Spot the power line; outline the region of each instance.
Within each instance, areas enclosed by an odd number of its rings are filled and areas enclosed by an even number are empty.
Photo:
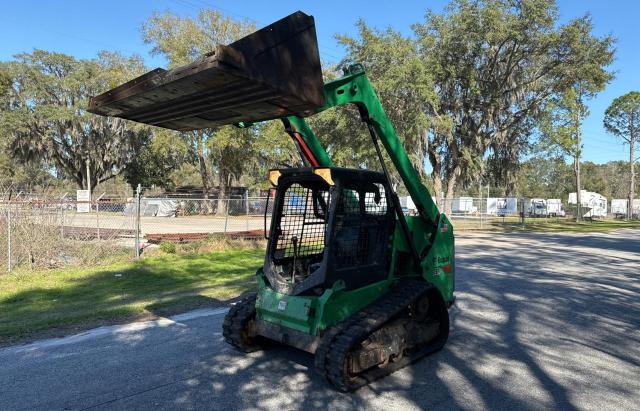
[[[138,55],[141,53],[106,42],[85,37],[75,34],[64,32],[58,30],[37,25],[30,27],[31,32],[35,30],[40,32],[52,34],[86,42],[98,45],[102,47],[106,47],[114,51],[118,51],[125,52],[132,55]]]

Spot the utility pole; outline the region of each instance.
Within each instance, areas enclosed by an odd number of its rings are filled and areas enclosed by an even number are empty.
[[[87,190],[91,191],[91,185],[90,166],[90,161],[88,158],[85,160],[87,179]]]
[[[631,115],[629,144],[630,148],[629,158],[630,166],[630,184],[628,196],[629,200],[627,211],[629,220],[633,219],[633,206],[635,191],[635,132],[633,124],[633,114]]]
[[[12,242],[11,223],[12,225],[11,218],[11,199],[9,199],[7,206],[7,268],[8,272],[12,272]]]
[[[479,193],[480,197],[479,202],[480,209],[479,207],[480,213],[479,215],[480,219],[480,228],[483,229],[483,224],[482,207],[482,184],[480,181],[479,188]],[[466,207],[465,208],[466,210]]]
[[[138,258],[140,257],[140,216],[141,194],[141,184],[137,185],[135,200],[136,205],[135,210],[135,257]]]
[[[581,198],[581,167],[580,163],[581,157],[581,131],[578,127],[576,134],[576,151],[574,157],[574,167],[576,183],[576,192],[577,210],[576,221],[582,221]]]

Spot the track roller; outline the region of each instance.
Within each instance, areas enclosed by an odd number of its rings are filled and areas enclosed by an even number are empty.
[[[316,352],[315,363],[317,371],[339,390],[345,392],[352,391],[370,382],[388,375],[428,354],[440,350],[448,338],[449,324],[448,311],[437,289],[423,281],[403,281],[394,287],[383,297],[350,318],[326,331]]]

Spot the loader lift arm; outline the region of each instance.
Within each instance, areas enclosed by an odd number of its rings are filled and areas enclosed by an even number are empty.
[[[398,137],[361,65],[357,64],[352,66],[348,75],[324,85],[325,104],[314,111],[318,113],[334,107],[350,104],[354,104],[365,111],[384,147],[416,205],[421,217],[434,224],[438,221],[439,211],[427,189],[421,182],[418,174],[411,163],[407,154]],[[283,120],[294,128],[293,132],[299,133],[321,167],[330,167],[334,165],[316,136],[303,117],[290,116]]]
[[[407,154],[364,71],[362,65],[357,64],[350,67],[347,75],[324,86],[325,104],[314,111],[318,113],[337,106],[353,104],[358,107],[362,119],[370,129],[371,136],[385,173],[388,174],[376,139],[377,135],[388,154],[417,207],[420,217],[432,228],[430,237],[432,237],[438,227],[439,213],[438,209],[425,186],[421,182],[418,174],[412,165]],[[288,134],[292,137],[305,161],[317,167],[332,167],[333,163],[304,118],[296,116],[290,116],[282,119]],[[402,232],[416,268],[420,266],[421,257],[428,249],[418,250],[413,239],[398,203],[395,208],[399,211],[398,218]],[[397,198],[394,194],[394,200],[398,202]],[[426,243],[431,244],[431,238]]]

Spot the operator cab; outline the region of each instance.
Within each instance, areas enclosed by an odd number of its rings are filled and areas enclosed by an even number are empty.
[[[263,270],[272,288],[278,292],[294,295],[319,294],[339,280],[343,280],[347,289],[355,289],[384,279],[389,275],[390,248],[395,222],[395,212],[384,175],[373,171],[339,168],[290,168],[270,171],[269,179],[276,189],[268,243]]]

